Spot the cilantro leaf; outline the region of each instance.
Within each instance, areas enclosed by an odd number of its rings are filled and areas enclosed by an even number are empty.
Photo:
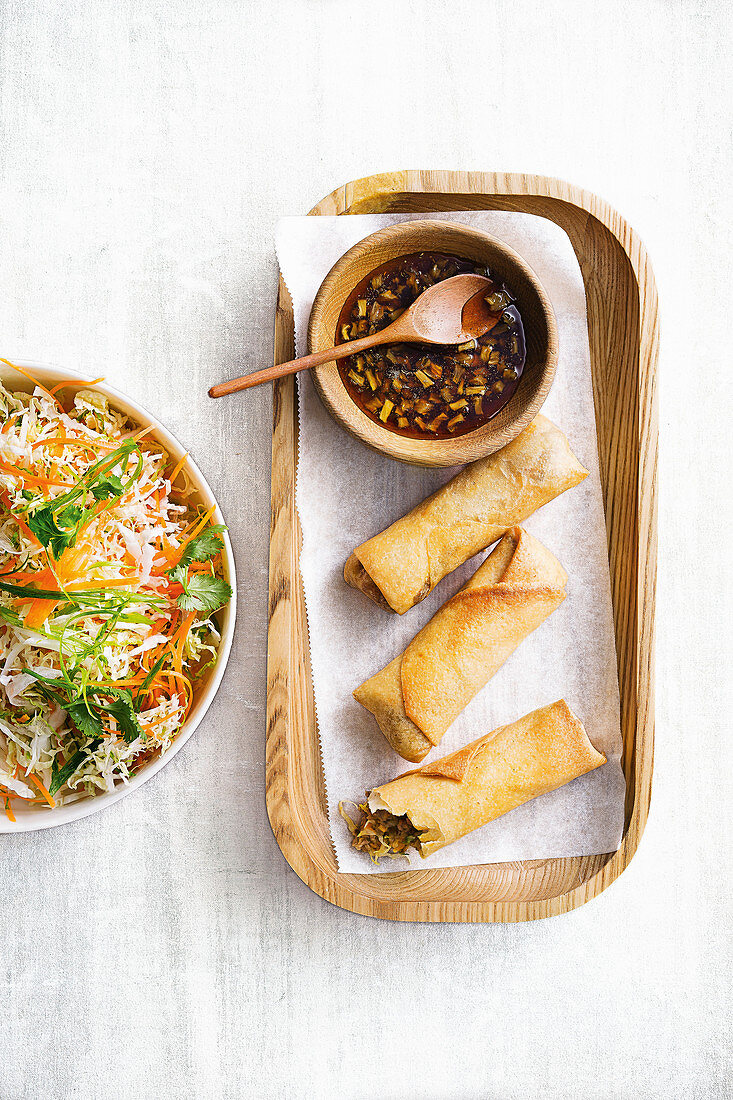
[[[56,516],[53,503],[47,503],[29,513],[27,519],[28,526],[44,547],[50,548],[54,557],[58,559],[63,551],[69,546],[73,533],[65,530],[60,526]]]
[[[84,511],[78,506],[73,504],[69,504],[58,511],[56,518],[56,523],[66,530],[73,528],[78,524],[82,517]]]
[[[177,565],[177,566],[168,571],[168,576],[175,582],[180,584],[185,588],[187,581],[187,568],[181,565]]]
[[[223,544],[220,533],[228,529],[223,525],[216,525],[207,528],[186,545],[180,559],[180,565],[187,566],[193,562],[205,562],[211,559],[222,549]]]
[[[220,608],[230,600],[232,595],[232,589],[226,582],[207,573],[195,573],[189,577],[185,568],[179,566],[169,574],[172,579],[181,583],[184,591],[178,598],[177,605],[186,611],[195,611],[212,612]]]
[[[83,699],[65,705],[68,714],[80,732],[87,736],[96,737],[101,737],[104,732],[104,728],[99,718],[96,713],[92,713]]]
[[[134,709],[134,702],[130,692],[125,689],[110,690],[109,694],[112,698],[104,703],[99,705],[117,721],[125,741],[129,744],[138,738],[145,740],[146,736],[140,724]]]
[[[95,500],[99,501],[107,499],[112,499],[121,496],[124,490],[123,484],[121,478],[115,474],[109,474],[99,479],[96,484],[91,487],[91,492]]]
[[[71,503],[59,508],[58,499],[44,504],[28,513],[27,524],[42,545],[50,549],[56,561],[60,557],[64,550],[73,545],[76,538],[78,527],[84,516],[83,509]]]

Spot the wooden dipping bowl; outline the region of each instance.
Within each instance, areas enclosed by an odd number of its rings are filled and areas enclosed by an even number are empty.
[[[400,435],[374,422],[362,411],[349,394],[333,361],[311,370],[318,394],[334,419],[359,440],[391,458],[416,465],[431,467],[460,465],[477,460],[507,445],[532,421],[544,403],[554,378],[558,354],[557,326],[551,303],[533,270],[513,249],[485,232],[455,224],[430,220],[402,222],[385,228],[357,243],[337,261],[319,288],[313,304],[308,327],[308,345],[310,353],[326,349],[338,342],[337,326],[341,310],[354,287],[373,270],[398,257],[424,251],[447,253],[486,264],[498,282],[505,283],[514,296],[523,321],[526,345],[525,365],[517,389],[507,403],[488,422],[456,438],[418,439]]]

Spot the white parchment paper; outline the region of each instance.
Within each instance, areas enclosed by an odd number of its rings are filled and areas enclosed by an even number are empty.
[[[452,725],[429,759],[437,758],[542,705],[563,697],[584,723],[593,744],[609,757],[606,765],[566,786],[524,805],[424,860],[412,854],[413,867],[441,867],[616,851],[622,835],[624,797],[616,658],[582,278],[569,238],[557,225],[536,216],[499,212],[460,212],[435,214],[284,218],[277,225],[276,246],[280,267],[294,302],[297,354],[306,354],[307,324],[314,295],[331,266],[350,246],[388,223],[430,217],[471,225],[491,233],[515,248],[537,272],[552,301],[559,326],[560,358],[553,388],[542,410],[565,432],[590,477],[531,516],[524,525],[556,555],[569,575],[565,601],[518,649]],[[386,861],[378,869],[351,848],[349,834],[337,810],[340,799],[363,799],[364,792],[412,767],[392,751],[372,716],[352,698],[353,689],[388,663],[477,568],[484,553],[443,580],[425,601],[402,616],[388,614],[343,581],[343,565],[353,548],[394,521],[452,476],[455,470],[420,470],[380,456],[346,434],[326,413],[307,374],[299,376],[300,448],[296,501],[303,530],[301,565],[309,624],[312,670],[333,841],[340,871],[368,873],[401,869],[405,864]]]

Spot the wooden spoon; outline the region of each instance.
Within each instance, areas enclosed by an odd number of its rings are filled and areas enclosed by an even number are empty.
[[[220,397],[331,361],[335,361],[382,344],[402,342],[448,345],[460,344],[482,336],[497,324],[502,311],[491,311],[484,298],[496,286],[490,278],[471,274],[461,274],[438,283],[425,290],[399,318],[377,333],[261,370],[211,387],[208,392],[211,397]]]

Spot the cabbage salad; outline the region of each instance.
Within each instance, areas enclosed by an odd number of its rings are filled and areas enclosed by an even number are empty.
[[[170,746],[185,721],[203,673],[216,662],[220,635],[214,614],[231,599],[231,589],[222,576],[222,526],[211,525],[212,512],[195,507],[184,457],[176,466],[148,429],[139,430],[90,383],[81,388],[72,381],[47,389],[17,366],[36,385],[32,393],[0,391],[0,802],[11,821],[18,804],[54,807],[115,789]]]

